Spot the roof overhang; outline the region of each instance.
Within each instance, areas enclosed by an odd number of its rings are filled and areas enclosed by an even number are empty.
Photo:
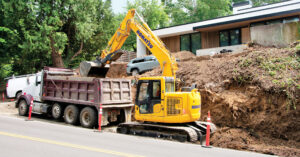
[[[300,0],[291,0],[293,1],[282,2],[280,6],[279,3],[274,4],[267,7],[266,6],[258,7],[253,8],[253,10],[249,12],[231,15],[203,21],[175,26],[159,29],[153,31],[156,35],[162,38],[167,37],[185,34],[191,33],[199,31],[209,31],[233,28],[236,27],[241,27],[246,26],[250,23],[264,20],[268,20],[283,17],[293,16],[296,15],[300,15]]]
[[[193,30],[202,31],[212,29],[216,29],[213,27],[219,27],[217,26],[223,27],[227,25],[233,24],[237,26],[238,22],[239,23],[244,25],[246,20],[249,25],[249,23],[256,22],[264,20],[273,19],[279,17],[284,17],[296,15],[300,15],[300,2],[297,2],[297,4],[289,5],[285,6],[275,7],[271,9],[262,10],[245,13],[234,15],[229,16],[221,18],[211,20],[203,22],[202,24],[197,26],[193,27]]]

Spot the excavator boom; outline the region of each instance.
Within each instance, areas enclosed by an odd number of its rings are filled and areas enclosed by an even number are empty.
[[[105,77],[109,67],[107,65],[116,60],[123,54],[123,51],[119,51],[130,34],[131,30],[134,32],[159,61],[161,68],[163,72],[163,76],[175,77],[177,68],[177,64],[175,60],[167,49],[162,41],[155,35],[137,12],[133,9],[129,10],[129,11],[117,30],[112,37],[108,43],[107,47],[103,50],[100,56],[94,61],[85,61],[80,64],[80,76],[96,76]],[[142,22],[141,25],[137,20]],[[135,21],[135,16],[137,19]]]

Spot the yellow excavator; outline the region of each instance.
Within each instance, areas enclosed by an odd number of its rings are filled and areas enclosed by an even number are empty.
[[[175,58],[171,56],[171,54],[160,39],[155,35],[134,8],[129,11],[117,30],[109,42],[107,48],[103,50],[100,57],[96,61],[88,62],[82,62],[80,65],[80,72],[82,76],[88,76],[97,73],[104,77],[108,69],[107,65],[119,58],[123,53],[120,49],[132,30],[145,45],[148,49],[158,60],[162,71],[162,76],[150,77],[143,77],[138,80],[134,111],[137,122],[123,123],[118,125],[117,132],[121,133],[166,138],[182,141],[189,141],[194,142],[200,140],[205,133],[207,123],[198,121],[201,111],[201,99],[200,94],[195,87],[182,88],[180,92],[175,91],[175,85],[177,65]],[[215,127],[211,127],[213,132]]]

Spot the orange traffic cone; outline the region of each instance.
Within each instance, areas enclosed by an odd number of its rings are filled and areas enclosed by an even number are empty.
[[[208,148],[212,148],[210,145],[210,124],[211,122],[210,111],[208,111],[207,123],[206,136],[206,145],[202,147]]]

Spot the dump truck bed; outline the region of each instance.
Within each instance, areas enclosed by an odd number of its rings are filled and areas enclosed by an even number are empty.
[[[93,105],[98,106],[102,104],[104,108],[106,104],[110,106],[114,105],[118,106],[124,104],[132,104],[130,80],[128,79],[123,79],[101,78],[87,77],[65,76],[54,76],[46,75],[44,79],[43,89],[42,100],[47,101],[53,101],[71,103],[76,104],[89,105]]]

